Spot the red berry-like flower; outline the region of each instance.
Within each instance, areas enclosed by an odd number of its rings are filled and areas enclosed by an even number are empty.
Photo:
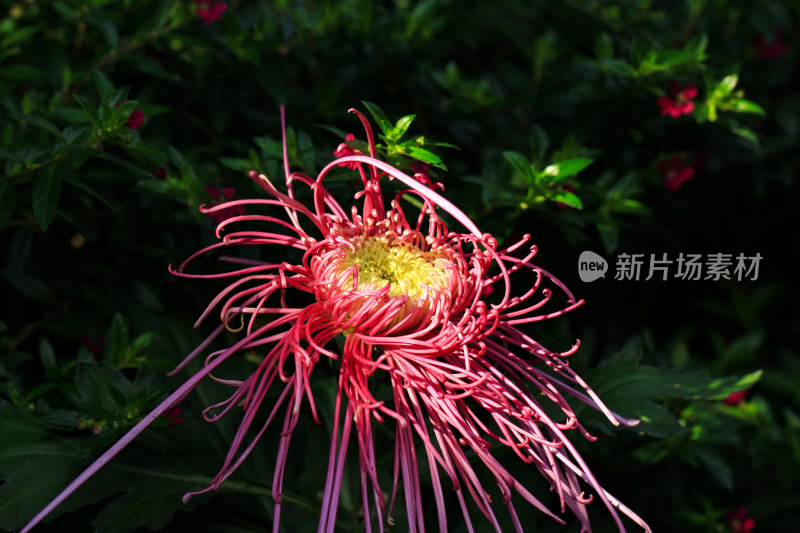
[[[165,178],[167,174],[167,170],[166,169],[162,167],[158,167],[152,171],[153,174],[156,178],[161,179]]]
[[[695,169],[689,165],[685,165],[681,156],[675,155],[669,159],[660,161],[657,166],[657,170],[663,177],[663,185],[673,192],[678,190],[684,182],[695,176]]]
[[[176,426],[184,420],[180,416],[182,412],[182,406],[173,406],[165,411],[161,416],[166,418],[171,421],[168,425],[168,427],[172,428]]]
[[[670,84],[668,95],[658,97],[656,101],[658,105],[662,108],[661,115],[668,115],[674,118],[690,114],[694,108],[694,103],[692,100],[698,95],[698,88],[693,84],[688,84],[682,87],[677,82],[673,80]]]
[[[129,117],[126,126],[131,129],[136,129],[143,125],[145,115],[141,110],[134,110]]]
[[[750,533],[755,525],[754,519],[748,516],[748,512],[746,507],[741,507],[726,514],[726,519],[733,533]]]
[[[126,126],[131,129],[136,129],[143,125],[145,114],[140,110],[134,110],[129,116],[127,121]],[[122,103],[125,103],[129,100],[123,100]],[[120,108],[120,103],[115,106]]]
[[[232,187],[224,187],[220,190],[217,186],[209,185],[204,188],[213,201],[211,208],[201,207],[201,211],[207,214],[211,217],[219,224],[232,217],[244,215],[246,211],[245,205],[230,202],[234,197],[237,191]],[[220,204],[226,204],[226,208],[213,207]]]
[[[194,3],[198,6],[195,11],[196,15],[206,24],[210,24],[217,20],[221,19],[224,12],[227,10],[228,6],[226,2],[222,1],[217,1],[211,2],[207,0],[194,0]]]
[[[81,334],[80,342],[85,346],[92,352],[95,357],[100,357],[102,354],[105,342],[101,336],[98,340],[98,344],[94,344],[92,337],[88,334]]]
[[[764,39],[762,35],[758,35],[752,40],[751,45],[757,51],[759,59],[768,60],[773,60],[777,59],[787,51],[787,45],[781,41],[782,35],[782,30],[778,27],[774,32],[774,33],[772,42],[767,43]]]
[[[740,391],[731,394],[726,398],[722,401],[725,405],[734,406],[738,405],[744,402],[747,395],[747,391]]]
[[[359,154],[361,152],[345,143],[341,143],[333,153],[338,158]],[[356,169],[358,166],[358,162],[346,162],[338,164],[338,166],[345,167],[352,169]],[[345,142],[351,141],[355,141],[355,135],[351,133],[348,133],[345,138]]]

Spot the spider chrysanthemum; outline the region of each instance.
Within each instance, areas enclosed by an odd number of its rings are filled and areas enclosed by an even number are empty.
[[[228,278],[232,280],[209,305],[198,323],[220,308],[221,325],[175,371],[206,349],[225,327],[244,328],[238,343],[208,355],[204,366],[77,479],[22,531],[28,530],[166,410],[178,404],[205,377],[226,360],[246,350],[264,355],[252,374],[239,380],[211,378],[233,388],[229,398],[203,412],[210,422],[237,410],[244,413],[220,472],[208,487],[183,498],[216,489],[238,468],[279,415],[283,418],[272,486],[274,501],[273,530],[279,530],[285,469],[295,424],[308,413],[318,422],[318,409],[332,408],[334,421],[319,521],[319,532],[334,531],[346,456],[352,447],[357,448],[365,531],[383,530],[401,493],[411,532],[426,530],[425,514],[435,515],[440,532],[448,531],[446,492],[453,490],[467,529],[474,532],[473,519],[488,520],[498,532],[497,507],[505,507],[516,530],[523,530],[513,505],[523,500],[560,522],[564,521],[521,483],[517,475],[525,468],[537,469],[557,494],[561,513],[570,508],[586,532],[590,527],[586,506],[595,496],[609,511],[621,532],[625,530],[618,510],[648,531],[646,523],[602,488],[564,432],[575,431],[593,440],[578,420],[566,397],[602,411],[613,424],[635,424],[610,411],[565,361],[579,346],[559,354],[546,349],[517,326],[555,317],[582,304],[552,275],[531,263],[537,248],[529,244],[530,235],[504,249],[440,194],[423,173],[411,177],[375,157],[374,139],[367,119],[354,109],[366,129],[370,156],[354,151],[329,163],[315,178],[289,171],[284,138],[285,192],[280,192],[265,175],[250,174],[271,198],[237,200],[201,209],[208,214],[237,207],[237,215],[221,220],[216,229],[221,241],[194,254],[173,272],[187,278]],[[303,255],[296,261],[263,262],[224,256],[223,261],[241,266],[215,275],[190,273],[187,264],[209,252],[234,246],[285,246]],[[338,203],[322,184],[327,174],[339,165],[358,172],[362,186],[349,210]],[[311,387],[312,376],[321,361],[331,361],[338,383],[335,406],[317,406]],[[393,424],[396,444],[389,488],[376,460],[375,424]],[[499,447],[510,448],[522,464],[515,475],[491,453]],[[422,466],[428,471],[435,505],[423,505]],[[408,187],[385,199],[380,183],[394,179]],[[464,227],[465,233],[452,231],[439,215],[443,211]],[[390,396],[375,398],[375,380],[391,385]],[[278,387],[278,401],[268,405],[264,398]],[[310,204],[300,202],[300,188],[306,188]],[[564,308],[543,312],[560,301]]]

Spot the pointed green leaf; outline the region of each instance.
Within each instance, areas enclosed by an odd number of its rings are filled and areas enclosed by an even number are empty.
[[[153,177],[151,172],[127,160],[104,151],[96,151],[91,154],[97,158],[103,159],[126,168],[134,173],[142,175],[152,179]]]
[[[124,101],[128,99],[129,92],[130,90],[130,86],[124,86],[119,88],[108,98],[107,103],[110,105],[115,106],[118,104],[122,105]]]
[[[40,227],[44,230],[48,228],[54,217],[56,212],[61,189],[62,177],[60,168],[51,166],[38,174],[34,182],[32,201],[34,216]]]
[[[365,101],[361,101],[365,106],[378,124],[379,127],[384,135],[390,136],[393,128],[393,125],[381,108],[375,104]]]
[[[120,314],[116,314],[113,319],[106,333],[105,340],[105,345],[103,353],[103,360],[116,369],[117,367],[124,362],[129,346],[130,341],[128,328],[123,318]]]
[[[98,111],[95,105],[85,98],[75,93],[72,97],[82,108],[86,113],[93,124],[97,127],[101,127],[101,121],[99,116]]]
[[[730,125],[732,132],[737,135],[757,145],[759,144],[759,140],[757,134],[752,130],[748,128],[738,125]]]
[[[173,146],[168,146],[168,153],[173,164],[180,170],[185,170],[189,166],[187,162],[181,153]]]
[[[135,352],[138,353],[145,349],[155,340],[156,336],[154,332],[149,332],[140,335],[133,341],[132,346]]]
[[[114,93],[114,86],[113,84],[106,74],[99,70],[93,70],[92,77],[102,102],[106,100]]]
[[[14,152],[10,150],[4,148],[0,148],[0,158],[8,159],[18,164],[24,164],[24,160],[18,155]]]
[[[40,358],[46,375],[52,375],[57,372],[58,368],[55,353],[52,344],[44,337],[40,338],[39,348]]]
[[[738,82],[738,74],[731,74],[722,79],[714,90],[714,95],[718,98],[723,98],[731,93],[736,86]]]
[[[743,99],[735,99],[730,102],[732,106],[732,110],[737,112],[757,114],[762,115],[766,114],[765,110],[761,106],[756,103],[749,100]]]
[[[63,180],[68,183],[84,191],[101,202],[114,212],[118,212],[118,208],[115,206],[107,199],[87,184],[74,176],[74,171],[71,175],[68,171],[64,170],[64,175]]]
[[[90,129],[91,129],[89,125],[84,123],[85,124],[71,124],[65,128],[62,132],[64,136],[66,141],[69,145],[73,145],[77,141],[84,138],[88,133]],[[79,113],[79,111],[75,111]]]
[[[404,135],[416,116],[417,115],[408,115],[399,119],[392,132],[392,138],[395,140],[400,139]]]
[[[638,418],[642,422],[634,429],[658,437],[681,434],[686,430],[670,412],[657,403],[657,398],[679,398],[689,400],[722,400],[731,394],[749,388],[760,379],[761,370],[741,376],[717,377],[710,376],[704,371],[669,370],[640,364],[642,352],[641,340],[634,338],[619,352],[599,365],[587,379],[593,389],[610,409],[625,417]]]
[[[75,461],[81,457],[81,450],[87,446],[87,438],[62,438],[46,432],[44,422],[25,412],[20,411],[4,401],[0,401],[0,458],[0,480],[5,481],[0,487],[0,529],[11,531],[19,529],[42,508],[73,478],[76,468]]]
[[[601,33],[595,41],[594,48],[595,57],[600,60],[611,59],[613,56],[613,45],[610,36],[606,33]]]
[[[316,124],[317,127],[327,130],[333,133],[343,140],[346,138],[347,133],[343,130],[339,128],[332,126],[324,124]]]
[[[704,60],[706,56],[705,53],[708,43],[708,38],[707,34],[703,33],[698,35],[697,35],[688,41],[684,46],[684,50],[693,54],[697,60]]]
[[[547,135],[543,128],[535,124],[530,128],[529,135],[529,139],[531,150],[533,166],[535,167],[542,164],[549,145],[549,140]]]
[[[639,201],[631,198],[626,198],[611,205],[611,209],[615,212],[637,214],[646,214],[650,213],[649,208]]]
[[[163,27],[168,21],[174,4],[174,0],[162,0],[159,4],[155,11],[155,16],[153,22],[153,28],[156,29]]]
[[[413,158],[430,164],[436,167],[446,171],[447,169],[439,156],[425,149],[414,146],[407,146],[404,150],[406,154]]]
[[[573,208],[578,209],[582,209],[583,205],[581,199],[577,195],[572,192],[568,191],[560,191],[552,196],[551,200],[561,203]]]
[[[610,218],[602,218],[596,222],[596,227],[606,250],[609,253],[613,252],[617,248],[619,240],[619,230],[615,220],[609,217]]]
[[[590,158],[572,158],[555,163],[550,165],[544,169],[543,174],[547,176],[553,176],[551,183],[556,183],[564,179],[575,175],[584,169],[594,161]]]
[[[69,147],[69,157],[74,169],[78,170],[88,159],[92,154],[92,147],[84,143],[79,143]]]
[[[47,120],[38,116],[22,113],[10,113],[9,117],[17,119],[35,126],[42,129],[63,140],[64,140],[64,137],[60,130],[53,124]]]
[[[95,21],[110,48],[117,48],[119,44],[119,36],[117,28],[111,20],[107,19],[99,19]]]
[[[16,203],[16,193],[14,185],[11,183],[7,182],[0,185],[0,230],[4,227],[11,217],[14,211]]]
[[[531,166],[526,158],[520,153],[512,151],[505,151],[501,153],[510,164],[514,171],[518,173],[529,183],[534,183],[534,175]]]

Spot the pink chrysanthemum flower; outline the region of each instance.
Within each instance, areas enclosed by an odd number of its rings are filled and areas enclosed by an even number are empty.
[[[582,304],[556,278],[530,262],[536,252],[528,236],[502,250],[492,236],[481,232],[462,211],[431,188],[376,158],[372,131],[364,115],[352,109],[365,126],[370,154],[348,154],[328,164],[316,178],[289,172],[284,135],[285,194],[264,175],[250,175],[273,198],[239,200],[200,209],[208,214],[245,205],[249,213],[222,220],[216,231],[225,238],[189,257],[174,273],[187,278],[227,278],[233,280],[210,304],[198,322],[220,305],[221,324],[174,372],[201,353],[228,326],[242,326],[242,338],[232,346],[210,353],[203,367],[82,474],[22,531],[27,531],[158,417],[180,403],[201,380],[230,358],[247,351],[265,354],[257,369],[243,380],[214,379],[233,388],[230,398],[205,410],[204,417],[212,422],[241,407],[244,414],[222,468],[207,488],[184,495],[184,500],[218,488],[242,463],[282,411],[280,442],[272,486],[274,500],[273,531],[279,531],[285,468],[294,429],[305,408],[319,421],[310,381],[318,363],[333,367],[338,380],[333,427],[318,531],[334,531],[346,456],[353,445],[358,450],[365,531],[385,530],[401,486],[410,532],[425,531],[424,512],[436,513],[440,532],[448,531],[445,489],[453,488],[468,531],[476,530],[469,508],[477,509],[500,532],[495,506],[505,506],[517,531],[523,530],[512,500],[524,500],[557,521],[564,522],[491,453],[491,446],[508,447],[526,467],[538,469],[556,493],[562,514],[569,507],[587,532],[590,526],[586,505],[596,496],[609,511],[621,532],[625,530],[618,509],[648,531],[646,523],[602,488],[565,433],[571,430],[593,440],[577,419],[567,396],[602,411],[613,424],[636,424],[609,411],[566,361],[579,345],[563,353],[552,353],[517,327],[558,316]],[[219,274],[188,274],[187,265],[208,252],[239,246],[281,245],[303,254],[297,263],[221,258],[242,266]],[[360,205],[344,208],[322,186],[326,174],[342,163],[354,163],[364,186],[355,196]],[[396,442],[392,489],[385,494],[376,458],[375,425],[393,423]],[[428,467],[436,508],[424,509],[420,471]],[[394,178],[407,186],[386,202],[380,184]],[[439,215],[441,209],[462,225],[466,233],[451,230]],[[390,398],[373,396],[375,381],[390,384]],[[549,313],[542,310],[561,293],[567,307]],[[276,386],[280,395],[275,405],[263,405],[268,391]],[[512,276],[528,280],[517,296],[512,295]],[[412,217],[402,208],[407,197],[420,207]],[[309,207],[297,200],[304,187],[314,200]],[[476,472],[482,468],[494,482],[487,487]],[[552,403],[561,412],[557,418],[542,403]],[[255,416],[264,408],[266,417],[254,427]],[[240,229],[244,223],[261,225],[260,229]],[[491,303],[483,296],[494,292]]]

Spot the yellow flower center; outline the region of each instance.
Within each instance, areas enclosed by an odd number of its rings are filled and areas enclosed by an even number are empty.
[[[449,274],[445,266],[449,262],[443,255],[432,251],[423,251],[411,244],[396,240],[390,244],[386,237],[368,237],[353,251],[347,254],[340,267],[340,272],[354,265],[358,266],[358,290],[380,289],[390,284],[389,296],[394,297],[405,295],[414,301],[423,296],[423,285],[435,290],[444,291],[448,287]]]

